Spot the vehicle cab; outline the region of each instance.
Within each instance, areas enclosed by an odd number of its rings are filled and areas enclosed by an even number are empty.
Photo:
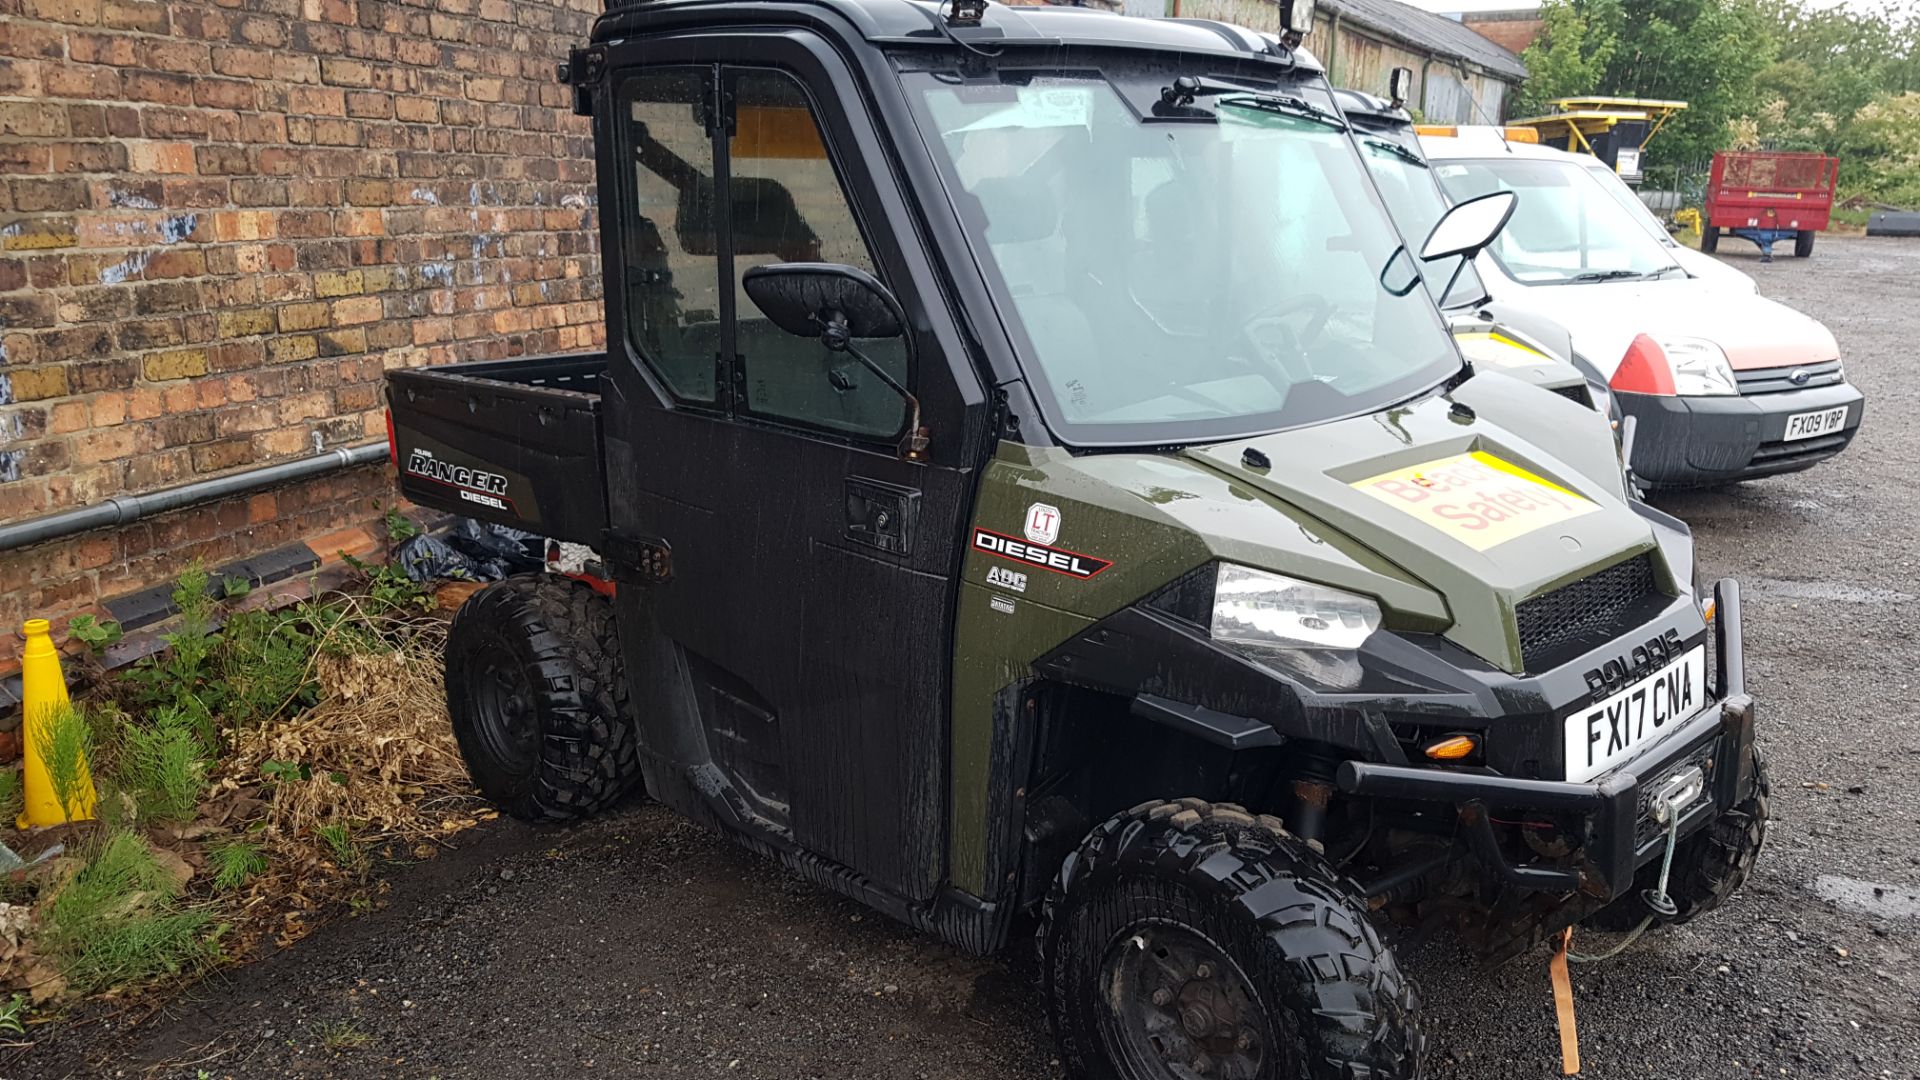
[[[1521,197],[1514,219],[1476,263],[1494,299],[1526,307],[1567,327],[1577,351],[1607,379],[1618,415],[1636,419],[1631,465],[1639,482],[1652,487],[1715,484],[1802,470],[1841,453],[1855,436],[1864,411],[1864,396],[1846,380],[1837,341],[1821,323],[1775,301],[1715,285],[1690,273],[1576,154],[1463,130],[1459,136],[1420,136],[1420,144],[1440,183],[1453,201],[1509,190]]]

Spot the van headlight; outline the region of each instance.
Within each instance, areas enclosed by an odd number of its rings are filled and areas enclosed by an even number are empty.
[[[1241,653],[1299,649],[1353,650],[1382,625],[1381,609],[1372,598],[1230,563],[1219,565],[1209,631],[1214,640]]]
[[[1739,393],[1737,382],[1723,350],[1711,341],[1695,338],[1666,338],[1659,341],[1673,374],[1676,394],[1680,396],[1709,396],[1734,395]]]

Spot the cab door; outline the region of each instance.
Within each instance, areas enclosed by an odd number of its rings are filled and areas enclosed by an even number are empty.
[[[680,809],[829,859],[906,898],[928,899],[944,876],[949,640],[962,530],[987,413],[946,314],[926,304],[939,293],[860,97],[842,100],[853,74],[810,34],[762,32],[616,46],[599,100],[610,375],[606,416],[611,558],[627,565],[618,601],[651,790]],[[901,396],[851,358],[776,328],[739,286],[747,268],[773,262],[839,262],[871,273],[894,293],[908,316],[906,337],[857,344],[918,397],[931,441],[920,461],[902,457],[909,412]]]

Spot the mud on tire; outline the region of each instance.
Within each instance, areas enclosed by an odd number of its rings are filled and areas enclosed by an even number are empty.
[[[566,821],[603,809],[632,787],[639,778],[636,741],[611,603],[582,582],[555,575],[529,573],[491,584],[468,599],[454,616],[446,649],[446,692],[454,734],[471,777],[484,794],[513,815],[529,821]]]
[[[1365,904],[1316,852],[1286,833],[1278,818],[1251,815],[1239,806],[1184,799],[1143,804],[1100,825],[1064,863],[1046,901],[1039,941],[1050,1018],[1068,1076],[1077,1080],[1156,1080],[1194,1074],[1174,1070],[1188,1054],[1205,1055],[1202,1073],[1241,1080],[1403,1080],[1419,1076],[1424,1041],[1417,1023],[1417,994],[1366,916]],[[1193,955],[1221,957],[1196,970]]]

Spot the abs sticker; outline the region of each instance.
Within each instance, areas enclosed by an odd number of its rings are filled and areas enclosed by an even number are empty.
[[[1536,530],[1598,511],[1594,502],[1518,466],[1478,450],[1382,474],[1353,483],[1352,487],[1416,518],[1481,552]]]
[[[1033,543],[982,528],[973,529],[973,548],[1015,562],[1032,565],[1079,579],[1090,579],[1112,566],[1110,561],[1046,545]]]
[[[987,585],[1004,588],[1014,592],[1024,592],[1027,587],[1027,574],[1010,568],[996,565],[990,567],[986,580]]]

